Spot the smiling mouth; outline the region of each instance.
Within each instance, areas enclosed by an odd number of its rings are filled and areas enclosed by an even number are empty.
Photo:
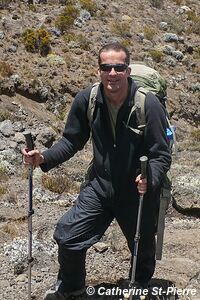
[[[109,83],[114,84],[119,82],[119,80],[108,80]]]

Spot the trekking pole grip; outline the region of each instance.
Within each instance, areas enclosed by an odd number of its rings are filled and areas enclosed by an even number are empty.
[[[26,144],[29,151],[34,149],[34,144],[31,132],[26,131],[22,134],[24,134],[26,140]]]
[[[142,156],[141,158],[140,156],[141,168],[141,178],[143,179],[147,177],[147,171],[146,173],[147,169],[147,163],[148,159],[147,156]]]

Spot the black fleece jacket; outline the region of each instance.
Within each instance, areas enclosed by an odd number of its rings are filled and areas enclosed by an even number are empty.
[[[137,189],[135,183],[135,178],[140,168],[139,157],[145,154],[148,158],[148,188],[151,192],[159,189],[163,176],[170,168],[171,158],[166,132],[166,120],[164,108],[156,97],[151,93],[147,93],[145,104],[146,126],[143,136],[141,136],[135,133],[125,126],[130,112],[132,100],[137,88],[132,79],[129,79],[129,90],[128,97],[120,108],[118,113],[116,127],[116,140],[114,141],[109,119],[109,115],[103,93],[103,87],[101,83],[98,90],[96,104],[91,127],[94,158],[92,172],[90,176],[91,184],[95,189],[99,193],[106,197],[121,197],[128,194],[137,193]],[[60,141],[47,150],[43,152],[45,163],[41,165],[42,170],[45,172],[71,158],[75,153],[83,148],[90,136],[90,128],[87,113],[88,103],[91,87],[90,87],[78,93],[74,100]],[[129,124],[132,128],[137,128],[137,119],[135,114],[133,112]]]

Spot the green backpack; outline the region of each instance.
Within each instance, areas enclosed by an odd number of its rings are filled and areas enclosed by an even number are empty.
[[[151,92],[156,95],[156,96],[165,108],[166,112],[167,128],[170,138],[170,144],[171,152],[176,153],[176,140],[175,131],[169,120],[168,115],[166,108],[167,92],[167,84],[165,79],[154,69],[142,64],[130,64],[131,72],[130,76],[137,84],[138,88],[132,101],[132,108],[129,115],[126,125],[129,129],[136,133],[136,134],[143,135],[146,126],[145,109],[146,93]],[[158,219],[157,232],[157,236],[156,259],[161,261],[162,255],[163,239],[164,233],[165,221],[165,217],[166,211],[171,200],[172,192],[171,177],[168,172],[163,179],[162,187],[160,197],[160,206]],[[89,122],[90,128],[92,123],[94,110],[95,109],[96,99],[99,84],[97,81],[93,86],[90,93],[89,102],[87,111],[87,115]],[[138,125],[136,129],[129,126],[129,123],[131,116],[134,111],[136,112],[137,121]],[[91,161],[86,177],[87,182],[89,171],[92,165]]]

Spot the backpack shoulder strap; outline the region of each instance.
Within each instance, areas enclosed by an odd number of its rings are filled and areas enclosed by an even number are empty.
[[[144,88],[142,87],[141,87],[136,91],[135,96],[135,104],[137,104],[138,110],[137,108],[136,112],[138,123],[138,129],[139,129],[143,130],[146,126],[145,109],[145,105],[146,95],[148,91]]]
[[[142,87],[141,87],[137,89],[133,99],[132,102],[132,107],[130,112],[129,115],[126,126],[137,134],[142,135],[145,127],[146,127],[145,109],[145,105],[146,95],[148,91],[146,90]],[[133,112],[135,111],[136,112],[136,116],[137,118],[138,124],[137,128],[133,128],[128,125]]]
[[[93,115],[96,103],[96,99],[98,88],[100,83],[98,82],[97,82],[93,84],[90,94],[88,104],[87,115],[89,123],[90,128],[93,120]]]

